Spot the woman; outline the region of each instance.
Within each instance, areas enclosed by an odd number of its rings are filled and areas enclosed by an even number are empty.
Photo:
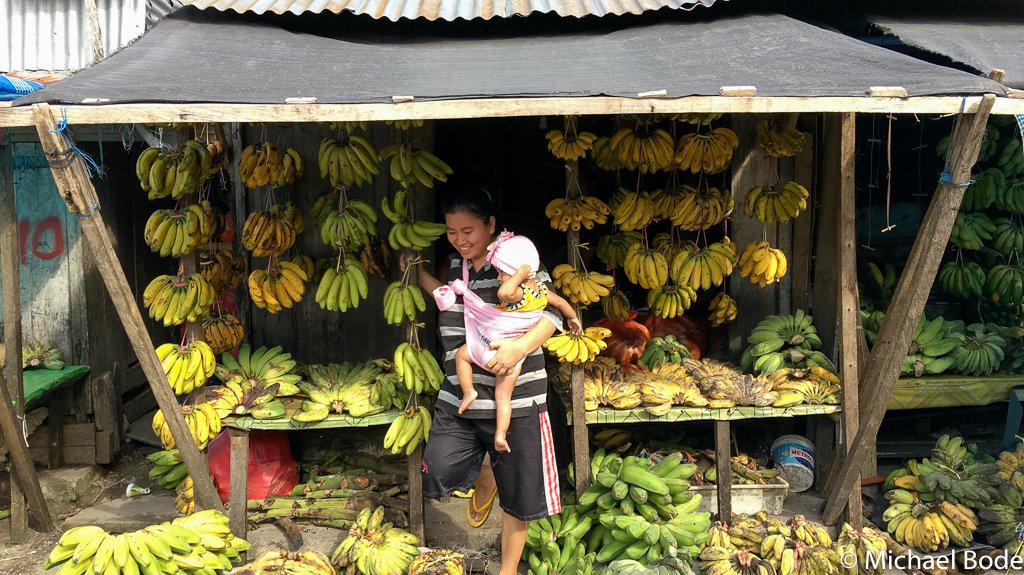
[[[486,370],[474,365],[474,380],[479,396],[460,416],[461,391],[455,376],[455,353],[466,341],[461,298],[455,306],[440,315],[440,331],[445,352],[445,370],[449,377],[442,383],[423,459],[424,496],[436,499],[458,491],[469,492],[479,472],[481,480],[470,504],[471,510],[484,511],[492,483],[488,473],[479,471],[485,455],[490,457],[493,479],[503,512],[501,541],[502,557],[499,575],[515,575],[525,542],[528,522],[560,512],[558,475],[546,406],[547,380],[541,346],[562,324],[561,317],[549,308],[535,327],[517,339],[493,342],[492,347],[498,351]],[[495,239],[496,225],[493,202],[486,191],[456,195],[447,199],[443,207],[448,239],[457,252],[450,259],[450,279],[467,277],[469,288],[487,302],[497,303],[498,271],[486,262],[487,248]],[[512,397],[512,420],[507,437],[511,452],[499,454],[494,448],[495,418],[494,375],[508,375],[520,360],[524,360]],[[444,284],[420,266],[418,273],[419,285],[429,293]],[[552,290],[550,275],[542,268],[535,276]]]

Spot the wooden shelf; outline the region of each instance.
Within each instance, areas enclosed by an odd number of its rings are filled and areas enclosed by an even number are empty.
[[[250,430],[303,430],[366,427],[390,424],[401,414],[402,410],[394,409],[375,415],[359,418],[353,417],[347,414],[332,414],[322,421],[305,423],[292,421],[292,416],[301,409],[301,399],[287,399],[285,403],[286,415],[282,418],[270,420],[257,420],[250,416],[229,416],[223,420],[223,426],[237,429]]]
[[[1016,374],[998,374],[984,377],[974,376],[950,375],[929,376],[918,378],[900,378],[896,383],[892,398],[887,406],[889,410],[902,410],[949,407],[983,406],[1008,400],[1013,387],[1024,384],[1024,375]]]

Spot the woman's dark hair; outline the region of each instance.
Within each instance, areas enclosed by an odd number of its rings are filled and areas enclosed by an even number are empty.
[[[477,189],[464,189],[446,196],[442,204],[442,214],[449,214],[459,212],[469,212],[486,223],[493,215],[497,220],[500,210],[500,200],[496,194],[483,188]]]

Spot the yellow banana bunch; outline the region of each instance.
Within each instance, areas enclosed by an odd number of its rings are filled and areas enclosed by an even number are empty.
[[[675,210],[669,217],[673,225],[687,231],[705,230],[719,224],[732,213],[734,206],[734,198],[728,190],[723,191],[713,187],[701,190],[688,185],[683,185],[680,190],[682,197],[674,202]]]
[[[608,144],[615,153],[621,166],[631,170],[640,169],[641,173],[652,173],[671,170],[675,163],[674,153],[675,145],[671,135],[663,129],[638,129],[630,128],[623,128],[617,131],[611,138]]]
[[[202,320],[203,330],[203,340],[208,343],[214,354],[220,354],[237,348],[244,339],[244,328],[236,316],[226,311],[218,311],[206,316]]]
[[[314,261],[310,256],[302,254],[296,254],[291,260],[291,262],[300,268],[306,275],[306,283],[312,283],[315,273],[315,265]]]
[[[305,229],[305,219],[300,209],[291,200],[284,205],[274,204],[270,207],[270,212],[272,216],[287,219],[291,221],[296,234],[301,234]]]
[[[401,281],[396,281],[391,283],[385,291],[383,298],[384,315],[388,325],[400,325],[407,321],[415,321],[417,312],[425,312],[426,306],[423,291],[418,285],[414,285]]]
[[[648,249],[641,243],[636,243],[631,246],[627,252],[623,265],[623,269],[629,281],[646,289],[660,288],[667,282],[669,275],[669,269],[668,262],[662,254],[653,249]]]
[[[721,286],[726,277],[732,273],[735,253],[728,245],[720,242],[715,242],[704,248],[693,245],[691,249],[682,251],[671,261],[670,270],[670,276],[676,283],[689,287],[693,290],[706,290],[714,286]]]
[[[452,168],[431,152],[423,149],[415,149],[409,141],[398,144],[393,144],[381,150],[381,159],[390,159],[389,171],[390,176],[404,188],[410,188],[417,183],[427,188],[433,189],[436,181],[447,182],[447,176],[453,173]]]
[[[882,575],[885,571],[885,561],[888,557],[890,551],[887,540],[881,533],[869,527],[857,530],[848,524],[844,524],[841,529],[840,536],[836,543],[836,552],[845,560],[841,563],[840,570],[841,575]],[[855,556],[856,562],[852,561]]]
[[[206,445],[219,433],[222,427],[221,418],[214,406],[211,402],[197,404],[193,406],[182,406],[181,410],[193,440],[200,450],[205,449]],[[175,441],[166,422],[164,414],[158,409],[154,415],[152,423],[152,429],[159,439],[164,448],[169,450],[175,448]]]
[[[147,221],[144,230],[144,239],[153,252],[159,253],[161,256],[179,258],[192,252],[200,245],[208,243],[212,237],[211,222],[215,227],[215,222],[199,204],[192,204],[181,210],[163,209],[153,212]]]
[[[300,382],[299,386],[309,399],[302,402],[300,411],[295,413],[292,418],[293,423],[304,423],[322,421],[332,413],[347,413],[353,417],[364,417],[380,413],[393,407],[403,407],[408,400],[408,395],[398,388],[402,379],[390,369],[391,364],[383,360],[373,360],[362,363],[350,364],[309,365],[309,381]]]
[[[247,219],[243,227],[242,242],[243,247],[252,252],[254,256],[263,257],[274,255],[279,255],[293,246],[297,235],[292,219],[281,210],[273,210],[265,212],[257,210],[252,212]]]
[[[365,506],[349,530],[348,534],[332,555],[331,563],[338,568],[338,575],[387,575],[404,574],[415,557],[420,553],[418,547],[420,542],[417,537],[384,521],[384,507],[370,508]]]
[[[581,228],[592,229],[594,225],[606,223],[610,209],[608,205],[593,196],[583,196],[575,198],[557,198],[550,201],[545,208],[545,216],[550,219],[552,228],[562,231],[572,230],[577,232]]]
[[[761,242],[751,242],[740,255],[739,264],[741,276],[749,278],[751,282],[761,287],[765,287],[781,279],[785,274],[788,268],[788,263],[784,253],[780,249],[772,248],[767,241]]]
[[[359,260],[367,271],[368,275],[383,280],[388,280],[388,268],[390,264],[391,250],[387,243],[379,240],[370,243],[363,247],[359,255]],[[311,279],[315,277],[315,265],[310,267],[314,273],[310,274]]]
[[[729,165],[734,151],[738,146],[738,138],[732,130],[722,127],[718,127],[707,133],[696,132],[687,134],[679,139],[674,152],[674,160],[681,170],[688,170],[695,175],[701,172],[709,174],[719,173]]]
[[[717,327],[731,322],[735,320],[737,316],[737,305],[734,299],[724,292],[722,292],[713,297],[709,305],[709,319],[713,327]]]
[[[337,249],[344,249],[351,253],[370,243],[370,238],[376,236],[376,224],[378,217],[372,206],[361,200],[347,200],[341,209],[333,209],[327,212],[321,224],[321,238],[325,245]]]
[[[274,314],[282,309],[290,309],[302,299],[309,279],[304,270],[292,261],[272,259],[269,270],[255,269],[249,276],[247,284],[250,297],[255,305]]]
[[[596,303],[603,297],[608,295],[614,286],[614,280],[612,276],[594,272],[577,270],[568,264],[560,264],[553,270],[552,275],[555,287],[571,301],[584,306]]]
[[[415,451],[421,444],[426,442],[432,420],[429,411],[423,406],[416,407],[411,405],[391,423],[385,435],[383,447],[391,450],[392,454],[404,453],[408,455]]]
[[[164,326],[179,325],[185,322],[194,322],[207,313],[216,297],[216,293],[210,285],[198,272],[187,277],[181,276],[160,275],[148,284],[143,294],[143,305],[149,309],[149,318],[162,322]]]
[[[243,151],[239,160],[238,174],[241,181],[247,188],[252,189],[262,186],[271,185],[277,186],[283,175],[283,161],[282,154],[274,144],[265,141],[247,146]],[[285,156],[290,156],[286,152]]]
[[[265,552],[253,561],[239,567],[236,571],[240,574],[262,575],[266,574],[295,575],[336,575],[335,571],[326,555],[316,551],[287,552],[278,550]]]
[[[598,138],[592,143],[591,154],[598,168],[607,171],[614,171],[623,167],[616,151],[610,144],[612,138],[605,136]]]
[[[804,135],[793,127],[777,125],[766,120],[761,120],[756,125],[756,141],[769,156],[778,157],[792,157],[801,151],[804,140]]]
[[[685,312],[697,298],[695,290],[688,285],[665,285],[665,286],[653,288],[648,291],[647,301],[652,313],[660,318],[673,318],[682,316]]]
[[[216,366],[216,358],[210,346],[205,341],[197,341],[183,345],[167,343],[157,347],[156,352],[173,390],[176,395],[186,394],[197,388],[203,386],[214,373]]]
[[[380,173],[381,156],[371,142],[363,136],[350,133],[342,141],[329,137],[324,139],[319,146],[318,157],[318,165],[321,179],[328,179],[334,187],[342,185],[346,187],[359,186],[372,181],[374,177]]]
[[[297,179],[301,178],[304,172],[303,160],[297,151],[292,148],[287,148],[282,156],[282,163],[278,177],[274,183],[274,187],[282,187],[286,185],[293,184]]]
[[[426,349],[412,343],[404,342],[397,346],[393,355],[393,361],[396,373],[401,376],[408,390],[417,394],[426,392],[435,393],[440,390],[440,386],[445,377],[435,357]]]
[[[622,266],[630,247],[634,244],[640,243],[643,238],[642,233],[635,231],[622,231],[615,233],[602,236],[598,242],[596,250],[597,257],[610,269],[614,269]]]
[[[675,115],[674,119],[677,121],[694,125],[708,125],[715,120],[719,119],[723,115],[720,113],[683,113]]]
[[[592,148],[596,135],[587,131],[577,132],[576,118],[568,118],[568,123],[565,134],[560,130],[551,130],[544,136],[548,141],[548,149],[555,157],[567,161],[573,161],[585,157],[587,151]]]
[[[755,187],[748,193],[744,202],[744,214],[766,223],[786,223],[795,218],[807,207],[808,190],[796,182],[790,181],[775,187]]]
[[[620,187],[618,191],[612,196],[610,203],[610,211],[614,219],[614,223],[623,231],[639,230],[650,224],[655,216],[655,207],[649,193],[645,191],[639,192],[633,192],[625,188]]]
[[[795,369],[787,367],[782,367],[770,375],[773,383],[773,389],[780,394],[778,400],[773,404],[777,407],[786,407],[799,404],[824,405],[838,405],[840,400],[841,388],[839,377],[824,368],[819,366],[813,366],[807,369]]]
[[[188,140],[178,152],[159,148],[149,148],[143,151],[136,162],[136,174],[142,188],[148,192],[148,198],[152,200],[169,196],[178,199],[193,192],[209,177],[213,159],[206,146],[195,140]]]
[[[446,233],[447,228],[445,224],[422,221],[414,221],[410,217],[409,193],[405,188],[395,192],[393,204],[390,204],[386,195],[381,201],[381,211],[394,224],[389,234],[388,240],[392,248],[396,250],[407,248],[414,250],[420,250],[428,247],[442,235]]]
[[[217,173],[222,169],[230,169],[227,159],[226,148],[221,140],[213,140],[206,145],[207,152],[211,157],[210,166],[207,174],[211,176]]]
[[[175,506],[176,510],[181,514],[186,515],[191,515],[195,513],[196,506],[195,501],[194,482],[189,474],[176,489]]]
[[[542,345],[561,362],[576,364],[583,364],[597,357],[607,345],[603,340],[612,333],[605,328],[591,327],[579,333],[565,332],[552,336]]]
[[[204,251],[199,254],[199,271],[203,278],[219,293],[235,289],[245,278],[245,260],[234,252],[229,250],[213,254]]]
[[[356,309],[362,300],[366,298],[368,291],[368,278],[367,271],[358,260],[349,255],[340,255],[337,266],[329,268],[324,272],[317,289],[315,300],[324,310],[344,312],[351,308]]]
[[[601,299],[602,310],[607,318],[613,321],[621,323],[627,321],[629,317],[631,309],[631,305],[626,295],[621,291],[617,289],[610,290],[609,295]]]
[[[598,372],[597,377],[585,378],[584,383],[584,400],[585,410],[592,411],[604,406],[616,409],[634,409],[642,404],[640,387],[635,383],[605,376],[604,372]],[[613,444],[606,443],[610,448]]]

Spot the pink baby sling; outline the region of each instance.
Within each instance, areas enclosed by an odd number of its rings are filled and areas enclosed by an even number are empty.
[[[485,302],[468,288],[468,262],[463,259],[463,278],[454,280],[448,285],[443,285],[434,290],[432,294],[440,311],[446,311],[456,304],[457,295],[463,296],[465,326],[467,350],[472,361],[477,365],[485,369],[488,363],[494,356],[497,351],[490,348],[491,342],[506,339],[514,339],[528,332],[542,318],[543,310],[528,312],[508,312],[497,309],[495,305]],[[525,358],[515,366],[520,368]]]

